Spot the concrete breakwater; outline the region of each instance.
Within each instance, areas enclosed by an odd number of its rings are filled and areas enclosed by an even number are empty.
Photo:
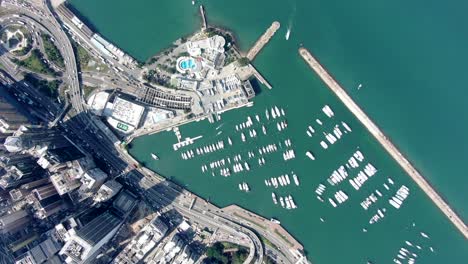
[[[280,23],[278,21],[274,21],[272,24],[266,31],[257,41],[254,45],[248,52],[246,56],[251,62],[260,51],[269,41],[280,27]]]
[[[463,221],[451,208],[426,180],[411,164],[400,152],[396,147],[384,134],[377,126],[353,100],[346,92],[320,64],[306,48],[299,48],[299,53],[306,62],[319,76],[322,80],[335,94],[378,141],[384,148],[398,163],[439,208],[448,218],[463,235],[468,240],[468,230],[466,225]]]

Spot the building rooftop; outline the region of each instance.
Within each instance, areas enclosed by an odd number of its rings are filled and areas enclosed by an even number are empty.
[[[76,235],[85,241],[90,245],[93,246],[99,242],[109,233],[117,226],[121,223],[121,219],[112,213],[108,211],[106,212],[93,219],[93,220],[83,227],[76,232]]]

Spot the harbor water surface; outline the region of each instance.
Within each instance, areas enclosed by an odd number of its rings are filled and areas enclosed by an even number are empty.
[[[212,124],[206,120],[179,127],[183,137],[204,136],[192,145],[175,152],[171,146],[177,141],[173,131],[138,138],[132,142],[131,154],[146,166],[220,206],[234,203],[268,218],[275,217],[296,238],[303,244],[311,261],[317,263],[391,263],[402,246],[417,254],[416,263],[465,263],[468,258],[467,242],[437,208],[308,67],[296,51],[301,44],[312,52],[420,171],[465,220],[468,216],[465,163],[468,152],[468,117],[464,106],[468,93],[465,88],[468,78],[463,72],[468,60],[468,35],[459,34],[460,25],[468,22],[462,11],[468,7],[468,2],[452,1],[451,5],[418,1],[293,1],[239,0],[235,1],[203,1],[208,15],[208,22],[231,29],[235,32],[241,49],[247,50],[274,20],[281,22],[282,27],[253,63],[273,86],[271,91],[261,86],[253,106],[224,113],[221,120]],[[143,1],[73,0],[72,4],[97,31],[139,60],[146,60],[176,39],[197,29],[200,22],[198,8],[186,0]],[[316,199],[315,188],[348,159],[358,148],[365,156],[364,166],[370,161],[379,171],[357,192],[346,181],[328,192],[324,199],[341,188],[349,195],[349,200],[335,208]],[[242,153],[243,160],[249,163],[251,170],[225,177],[201,172],[201,166],[220,159],[235,156]],[[256,158],[248,160],[247,151],[256,151],[261,146],[281,142],[284,151],[284,139],[291,139],[296,155],[295,159],[284,161],[281,152],[265,155],[266,165],[259,167]],[[326,149],[321,148],[319,142],[324,139],[322,132],[329,132],[343,120],[354,130]],[[213,143],[223,139],[226,149],[188,160],[180,158],[183,151]],[[265,186],[264,179],[288,173],[292,171],[298,175],[301,183],[298,187],[293,184],[275,189]],[[275,105],[285,109],[288,128],[279,133],[275,121],[265,119],[265,110]],[[399,210],[393,208],[387,201],[403,183],[410,189],[410,195]],[[234,126],[244,121],[251,115],[258,137],[252,138],[245,132],[247,139],[244,144]],[[292,195],[299,208],[288,211],[273,203],[271,197],[272,190],[279,196]],[[365,211],[359,203],[377,189],[385,195]],[[370,226],[369,220],[379,208],[387,208],[385,218]],[[326,103],[336,112],[333,118],[326,117],[320,110]],[[246,181],[252,190],[247,193],[239,191],[237,185]],[[383,186],[389,176],[396,182],[388,192]],[[307,137],[306,130],[311,123],[317,133],[312,137]],[[306,151],[313,151],[317,159],[313,162],[305,156]],[[160,161],[151,160],[150,152],[159,155]],[[267,127],[268,135],[264,136],[261,130],[262,123]],[[284,38],[288,28],[292,30],[288,41]],[[321,127],[314,121],[318,118],[325,123]],[[227,144],[228,135],[233,140],[233,147]],[[430,240],[421,236],[420,231],[429,234]],[[350,177],[357,174],[358,170],[350,170]],[[255,119],[256,113],[261,117],[260,124]],[[416,246],[407,246],[406,239]]]

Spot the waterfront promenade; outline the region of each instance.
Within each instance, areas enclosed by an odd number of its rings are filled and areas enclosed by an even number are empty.
[[[306,62],[319,76],[322,80],[335,94],[367,129],[410,176],[449,219],[463,235],[468,240],[468,230],[466,225],[463,221],[450,207],[436,191],[432,187],[426,180],[411,164],[400,152],[396,147],[384,134],[377,126],[353,100],[346,92],[333,78],[320,64],[306,48],[299,48],[299,53]]]
[[[248,52],[246,56],[251,62],[255,57],[261,50],[269,41],[280,27],[280,23],[278,21],[274,21],[272,24],[266,31],[257,41],[254,45]]]

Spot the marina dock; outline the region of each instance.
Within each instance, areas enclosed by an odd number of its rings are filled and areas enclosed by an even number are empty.
[[[269,41],[280,27],[280,23],[278,21],[274,21],[272,24],[266,31],[257,41],[254,45],[248,52],[246,56],[251,62],[261,50]]]
[[[322,80],[348,108],[356,117],[360,121],[385,149],[399,164],[439,208],[448,218],[463,235],[468,240],[468,231],[467,227],[463,221],[450,207],[436,191],[432,187],[426,180],[411,164],[400,152],[397,148],[385,135],[377,126],[366,114],[352,99],[346,92],[333,78],[320,64],[306,48],[299,48],[299,53],[306,62],[319,76]]]

